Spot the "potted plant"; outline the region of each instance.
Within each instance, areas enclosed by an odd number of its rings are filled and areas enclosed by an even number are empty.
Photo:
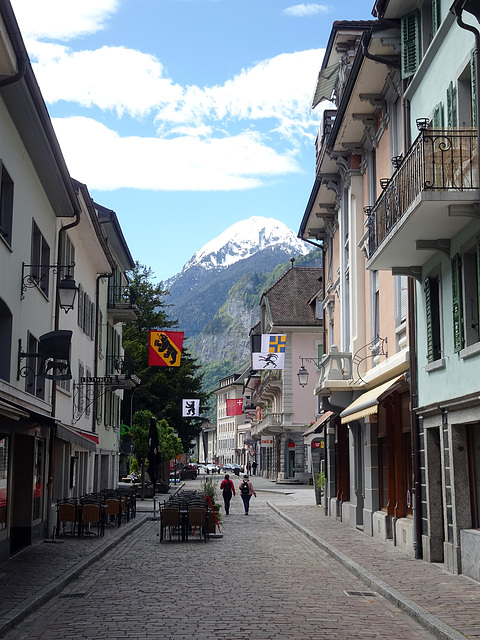
[[[314,475],[315,496],[316,500],[316,504],[321,504],[321,499],[324,494],[325,480],[325,474],[322,470]]]

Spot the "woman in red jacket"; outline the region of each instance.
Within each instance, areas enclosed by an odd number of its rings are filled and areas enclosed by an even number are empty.
[[[223,493],[223,497],[226,515],[230,514],[229,513],[230,503],[232,496],[232,492],[235,496],[235,488],[233,482],[229,477],[229,474],[226,474],[224,479],[221,484],[220,487]]]

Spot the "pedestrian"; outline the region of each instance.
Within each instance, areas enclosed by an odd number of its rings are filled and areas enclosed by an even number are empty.
[[[244,478],[239,487],[241,496],[244,504],[245,511],[245,515],[248,515],[250,499],[253,494],[256,498],[258,496],[255,492],[252,484],[249,480],[249,476],[245,474]]]
[[[235,496],[235,489],[234,484],[232,480],[230,480],[229,474],[225,474],[224,480],[221,482],[220,489],[222,490],[225,509],[226,515],[230,514],[229,513],[230,503],[232,496],[232,492]]]
[[[257,463],[255,459],[252,464],[252,469],[253,475],[256,475]]]
[[[252,462],[248,461],[247,466],[247,470],[249,474],[250,474],[250,473],[252,469],[251,463]]]

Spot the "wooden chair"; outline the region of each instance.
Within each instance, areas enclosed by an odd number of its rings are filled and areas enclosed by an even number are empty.
[[[192,536],[193,538],[198,527],[200,539],[203,536],[205,543],[209,537],[208,533],[207,520],[207,512],[204,506],[193,506],[188,509],[188,524],[189,528],[193,528],[193,534]]]
[[[87,503],[82,506],[81,514],[80,533],[92,533],[90,527],[92,524],[97,525],[97,536],[104,536],[104,510],[100,503]]]
[[[115,498],[108,498],[105,503],[105,509],[106,525],[116,520],[117,526],[121,526],[121,510],[120,503],[119,499]]]
[[[177,530],[178,539],[180,540],[181,533],[180,512],[179,508],[171,507],[164,507],[160,513],[161,518],[160,525],[160,542],[162,542],[167,529],[168,528],[169,530],[170,540],[172,536],[172,530]]]
[[[57,535],[65,535],[67,526],[67,524],[70,524],[70,533],[74,536],[77,519],[77,508],[75,502],[66,502],[62,503],[57,503]]]

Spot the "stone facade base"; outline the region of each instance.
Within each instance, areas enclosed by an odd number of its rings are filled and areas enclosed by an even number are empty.
[[[373,513],[372,519],[373,529],[372,534],[374,538],[384,541],[388,540],[393,538],[393,534],[391,521],[391,517],[382,511],[377,511]]]
[[[427,562],[433,562],[442,563],[444,558],[443,557],[443,540],[435,538],[432,536],[428,536],[422,535],[422,549],[423,559]]]
[[[463,574],[479,582],[480,582],[480,564],[479,560],[480,556],[480,530],[474,530],[466,529],[460,531],[461,564],[461,569]]]
[[[343,502],[341,505],[342,514],[342,518],[341,519],[344,524],[349,525],[350,525],[350,502]],[[354,525],[352,526],[355,526],[355,522]]]
[[[460,548],[455,545],[451,543],[445,542],[444,545],[444,566],[446,570],[452,573],[457,574],[461,573],[461,563]]]
[[[407,518],[400,518],[395,521],[396,537],[396,546],[404,551],[409,555],[413,557],[414,556],[413,539],[413,518]]]

